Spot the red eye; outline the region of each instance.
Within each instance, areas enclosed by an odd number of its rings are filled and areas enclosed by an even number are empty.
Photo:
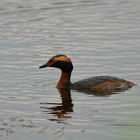
[[[56,61],[53,59],[52,58],[49,62],[49,64],[50,66],[54,64]]]

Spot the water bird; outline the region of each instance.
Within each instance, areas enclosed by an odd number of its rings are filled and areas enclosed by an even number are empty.
[[[51,58],[50,58],[48,62],[40,66],[39,68],[52,67],[57,68],[61,70],[61,75],[56,87],[58,89],[62,89],[66,88],[81,91],[89,91],[95,93],[105,94],[107,93],[111,94],[112,93],[123,92],[133,87],[134,83],[131,82],[123,79],[121,78],[114,77],[110,76],[97,76],[85,79],[75,82],[72,83],[70,80],[71,78],[71,74],[73,69],[73,65],[71,60],[68,56],[61,54],[57,55],[56,55]]]

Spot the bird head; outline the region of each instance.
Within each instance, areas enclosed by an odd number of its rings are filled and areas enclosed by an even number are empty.
[[[64,72],[71,72],[73,69],[73,65],[70,58],[65,55],[60,54],[62,55],[58,54],[60,55],[56,55],[51,58],[50,58],[48,62],[40,66],[39,68],[52,67],[58,68],[62,70]]]

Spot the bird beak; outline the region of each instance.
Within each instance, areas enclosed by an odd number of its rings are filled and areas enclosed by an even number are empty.
[[[44,68],[49,66],[47,62],[46,64],[41,65],[39,68],[39,69]]]

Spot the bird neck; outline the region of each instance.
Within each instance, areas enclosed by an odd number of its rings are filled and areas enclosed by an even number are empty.
[[[57,85],[58,90],[59,89],[66,88],[70,85],[71,82],[70,81],[71,76],[71,72],[63,72],[62,70],[61,75],[61,76]]]

